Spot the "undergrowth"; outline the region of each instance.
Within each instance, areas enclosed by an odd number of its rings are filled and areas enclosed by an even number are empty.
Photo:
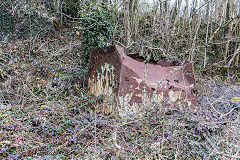
[[[33,159],[37,160],[50,159],[164,159],[240,159],[240,141],[239,137],[240,129],[240,84],[235,81],[239,81],[240,74],[237,57],[235,65],[225,68],[221,54],[225,49],[221,36],[225,36],[227,29],[220,27],[221,35],[214,32],[218,27],[216,23],[212,22],[211,40],[204,42],[206,25],[205,21],[199,21],[196,16],[191,26],[185,25],[180,21],[176,28],[168,18],[176,18],[176,12],[172,17],[168,17],[169,9],[167,1],[164,2],[165,13],[154,19],[153,10],[141,13],[141,7],[132,6],[130,19],[132,23],[128,25],[124,19],[125,15],[117,4],[111,10],[107,7],[93,5],[98,1],[83,1],[87,3],[80,6],[82,12],[78,12],[80,1],[73,0],[69,1],[64,0],[62,4],[55,4],[50,1],[32,2],[8,0],[1,4],[0,15],[4,21],[0,21],[1,32],[0,37],[0,159]],[[178,111],[164,108],[164,106],[156,106],[154,111],[148,112],[144,118],[124,121],[115,117],[93,112],[92,105],[96,99],[87,96],[88,67],[88,60],[91,48],[113,44],[125,43],[125,36],[129,36],[131,42],[127,48],[129,52],[136,51],[148,60],[163,58],[168,59],[180,59],[185,60],[191,58],[195,61],[195,71],[199,95],[198,105],[192,111]],[[230,46],[228,60],[231,58],[239,40],[239,37],[233,37]],[[206,68],[203,67],[204,47],[206,43],[207,47],[206,54]],[[129,25],[131,34],[125,35],[125,28]],[[198,32],[197,23],[201,23],[200,27],[204,31]],[[118,151],[115,143],[121,147]],[[75,21],[70,26],[71,21]]]
[[[117,144],[121,146],[119,159],[235,159],[239,158],[239,103],[237,97],[239,94],[239,84],[227,86],[217,79],[210,79],[206,80],[198,79],[198,85],[200,93],[200,97],[199,104],[196,109],[190,112],[167,110],[163,112],[156,111],[148,113],[144,118],[122,122],[121,120],[101,114],[95,114],[91,110],[91,103],[86,93],[86,84],[87,80],[84,68],[81,67],[81,53],[80,44],[76,36],[66,29],[63,36],[61,33],[53,36],[53,38],[47,38],[32,43],[29,41],[15,41],[15,43],[5,43],[1,42],[1,59],[0,122],[1,129],[0,132],[0,159],[7,159],[115,159],[116,155],[116,149],[113,142],[113,133],[117,132]],[[155,108],[164,110],[161,105]],[[235,96],[236,101],[232,101]],[[219,88],[221,86],[226,88]]]

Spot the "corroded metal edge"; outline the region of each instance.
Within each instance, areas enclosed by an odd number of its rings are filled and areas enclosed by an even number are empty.
[[[143,116],[144,112],[149,109],[153,109],[155,105],[179,109],[181,110],[193,107],[196,105],[198,96],[195,84],[193,63],[189,62],[186,62],[181,65],[178,63],[174,64],[167,61],[161,62],[161,61],[156,64],[147,64],[143,62],[140,62],[126,55],[123,48],[119,46],[108,47],[100,48],[92,52],[90,60],[89,71],[89,94],[93,94],[95,97],[103,95],[104,99],[102,105],[98,106],[98,110],[107,114],[117,114],[122,117],[135,117],[135,118]]]

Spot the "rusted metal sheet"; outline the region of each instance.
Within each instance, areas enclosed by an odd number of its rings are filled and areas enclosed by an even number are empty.
[[[135,117],[135,118],[143,116],[149,109],[153,109],[157,106],[174,108],[182,110],[183,109],[192,108],[196,105],[198,96],[195,84],[193,63],[189,62],[180,63],[175,61],[172,62],[168,61],[160,61],[153,63],[145,63],[138,59],[126,55],[123,48],[119,46],[112,46],[108,47],[100,48],[92,52],[90,59],[89,72],[89,93],[95,97],[103,96],[103,100],[101,105],[98,105],[97,110],[109,114],[117,114],[122,117]]]

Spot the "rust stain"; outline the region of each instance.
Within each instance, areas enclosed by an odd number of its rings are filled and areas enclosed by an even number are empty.
[[[153,109],[154,105],[159,105],[167,107],[172,107],[177,109],[192,108],[196,105],[198,96],[195,84],[193,63],[189,62],[180,63],[175,61],[172,62],[168,61],[159,61],[155,63],[145,63],[138,59],[137,60],[125,54],[123,48],[119,46],[111,46],[109,47],[100,48],[92,52],[90,59],[89,69],[89,93],[97,97],[98,96],[103,95],[104,98],[103,103],[99,110],[107,114],[116,113],[122,117],[141,117],[147,109]]]

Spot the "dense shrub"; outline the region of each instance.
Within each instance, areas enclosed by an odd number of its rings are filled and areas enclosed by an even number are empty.
[[[82,36],[83,59],[84,65],[83,63],[84,67],[88,62],[89,57],[91,48],[92,49],[96,49],[96,48],[104,46],[109,45],[112,43],[112,38],[115,33],[116,33],[115,26],[115,12],[114,8],[107,6],[109,5],[104,5],[100,3],[87,1],[87,3],[81,4],[79,8],[79,27],[77,27],[77,33],[81,34]]]
[[[47,32],[54,30],[53,22],[55,18],[54,15],[49,12],[49,8],[46,7],[50,6],[45,4],[51,2],[44,2],[40,3],[34,2],[29,3],[29,2],[24,0],[19,2],[20,1],[14,0],[7,0],[2,2],[0,8],[0,20],[1,18],[0,24],[1,34],[6,35],[10,34],[12,36],[19,38],[41,35],[45,34]]]

